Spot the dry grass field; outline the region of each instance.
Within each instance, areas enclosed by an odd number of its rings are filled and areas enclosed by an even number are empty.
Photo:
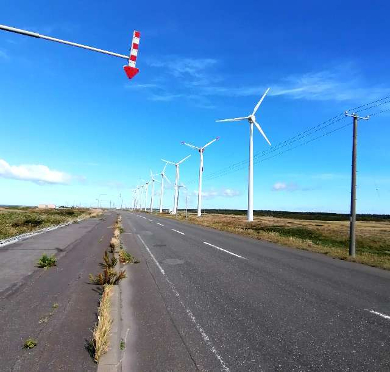
[[[189,214],[187,221],[196,224],[272,242],[300,249],[322,253],[340,259],[353,261],[390,270],[390,220],[376,221],[358,221],[356,227],[357,241],[356,249],[357,253],[355,259],[348,257],[349,231],[349,221],[304,220],[305,219],[256,216],[253,223],[247,223],[245,215],[219,214],[204,214],[200,219],[194,214]],[[171,216],[169,217],[185,220],[184,213],[177,217]]]
[[[71,209],[42,209],[22,207],[20,208],[13,207],[11,208],[0,208],[0,239],[3,239],[22,234],[68,222],[73,222],[79,218],[92,217],[102,214],[100,210],[84,209],[79,208]]]

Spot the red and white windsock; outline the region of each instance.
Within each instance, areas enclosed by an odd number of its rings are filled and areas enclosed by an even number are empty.
[[[139,47],[140,36],[140,32],[138,31],[134,31],[133,36],[131,50],[130,49],[129,64],[125,66],[124,65],[124,70],[129,79],[132,79],[139,71],[138,67],[137,69],[136,67],[136,63]]]

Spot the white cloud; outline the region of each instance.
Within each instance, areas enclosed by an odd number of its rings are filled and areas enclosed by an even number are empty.
[[[240,195],[240,192],[237,190],[226,188],[228,189],[224,189],[222,192],[223,195],[228,197],[232,197]]]
[[[280,182],[278,182],[274,184],[272,188],[273,191],[293,191],[298,190],[298,186],[296,184],[290,183]]]
[[[181,96],[180,94],[171,94],[161,93],[159,94],[151,94],[149,98],[149,99],[153,101],[157,101],[168,102],[173,100]]]
[[[204,190],[202,192],[202,198],[209,200],[212,199],[219,197],[229,198],[233,197],[238,196],[240,195],[240,191],[238,190],[228,188],[216,189],[210,188],[212,189]],[[189,194],[192,196],[197,197],[199,191],[195,190]]]
[[[156,59],[147,61],[150,67],[156,67],[163,68],[169,73],[176,77],[182,77],[189,76],[193,78],[204,78],[204,71],[213,66],[217,63],[217,60],[209,58],[201,59],[184,58],[176,57],[171,57],[156,60]]]
[[[69,183],[72,177],[66,173],[50,169],[44,165],[25,165],[13,166],[9,164],[4,160],[0,158],[0,177],[19,180],[30,181],[40,184],[65,184]]]

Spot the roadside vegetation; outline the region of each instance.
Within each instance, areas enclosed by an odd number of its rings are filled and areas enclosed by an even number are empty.
[[[89,277],[92,284],[103,286],[102,295],[98,311],[98,320],[93,331],[92,339],[87,346],[90,353],[94,360],[98,363],[102,355],[108,351],[110,336],[110,332],[113,321],[110,314],[111,309],[110,302],[110,298],[115,290],[113,285],[118,285],[120,281],[126,277],[126,271],[118,269],[119,263],[123,264],[130,263],[136,263],[140,262],[124,249],[121,243],[120,234],[124,232],[121,221],[121,216],[118,216],[114,226],[113,236],[109,245],[109,249],[105,250],[103,257],[103,261],[99,264],[103,271],[95,276],[90,273]],[[122,351],[125,346],[123,339],[120,345]]]
[[[34,231],[45,228],[58,225],[64,223],[77,221],[77,219],[91,217],[95,217],[101,214],[101,210],[86,209],[78,208],[50,209],[44,209],[21,207],[12,207],[2,208],[0,210],[0,240],[12,237],[20,234],[33,232]]]
[[[49,256],[47,254],[43,254],[41,258],[37,261],[37,267],[42,268],[47,268],[51,267],[56,266],[56,260],[55,255]]]
[[[24,342],[24,346],[22,346],[26,349],[30,349],[34,348],[37,344],[37,341],[31,338],[29,338]]]
[[[110,298],[112,295],[113,290],[112,285],[104,285],[103,291],[98,310],[98,321],[94,328],[93,333],[92,340],[90,345],[90,352],[97,364],[102,355],[108,351],[110,331],[111,331],[112,319],[110,313]]]
[[[199,218],[194,214],[189,214],[187,220],[181,211],[177,217],[168,215],[163,216],[183,220],[200,225],[272,242],[295,248],[326,254],[339,259],[353,261],[385,269],[390,270],[390,216],[373,216],[367,215],[363,218],[359,215],[356,231],[356,255],[355,259],[348,257],[349,235],[349,221],[344,219],[344,215],[340,215],[324,213],[308,213],[306,217],[304,213],[271,212],[275,215],[282,214],[287,217],[263,216],[255,216],[253,223],[246,222],[246,216],[241,214],[214,214],[208,213]],[[314,215],[318,219],[311,219]]]

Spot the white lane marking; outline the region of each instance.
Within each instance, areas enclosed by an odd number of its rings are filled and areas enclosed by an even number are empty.
[[[151,222],[153,222],[153,220],[151,219],[147,219]]]
[[[146,219],[146,217],[142,216],[142,218]]]
[[[385,319],[390,320],[390,316],[379,312],[373,310],[365,309],[365,310],[370,312],[371,313],[379,316]]]
[[[224,252],[230,254],[239,258],[246,259],[246,258],[234,253],[224,249],[212,244],[207,242],[202,242],[205,244],[215,248]]]
[[[197,329],[201,335],[205,343],[216,357],[220,363],[224,371],[229,372],[230,370],[223,360],[211,341],[209,337],[197,321],[191,310],[187,308],[181,299],[179,293],[176,289],[174,285],[169,279],[166,274],[146,244],[143,240],[140,235],[137,235],[150,255],[154,261],[173,291],[179,302],[186,312],[190,319],[195,325]]]
[[[165,225],[162,224],[157,222],[158,225],[163,226]]]
[[[174,229],[170,229],[173,231],[182,235],[184,235],[186,234],[182,232]]]

